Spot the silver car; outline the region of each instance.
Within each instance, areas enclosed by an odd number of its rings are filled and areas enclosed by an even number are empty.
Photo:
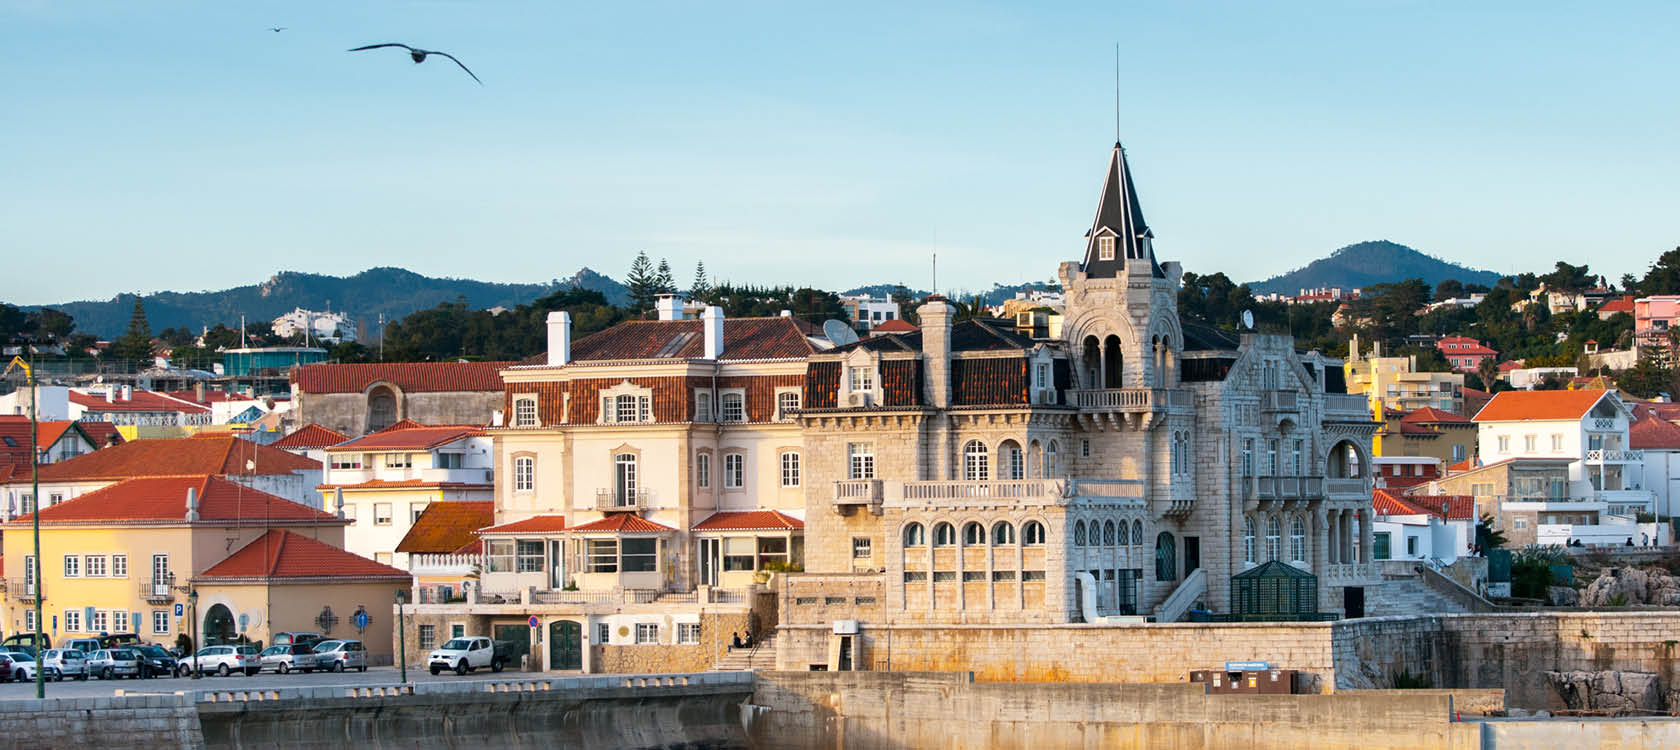
[[[201,648],[191,662],[184,662],[186,669],[191,670],[196,661],[196,669],[201,673],[213,672],[224,677],[235,672],[242,672],[248,676],[254,676],[260,672],[262,664],[258,651],[254,646],[244,645],[219,645]]]
[[[89,672],[105,680],[117,679],[125,676],[133,678],[139,678],[140,660],[138,654],[132,650],[123,648],[97,650],[88,656],[87,663]]]
[[[78,649],[60,648],[46,651],[43,664],[48,677],[60,680],[70,677],[80,680],[87,680],[90,675],[87,663],[87,655]]]
[[[317,657],[309,645],[298,643],[296,644],[271,646],[261,652],[261,665],[263,669],[272,669],[278,673],[285,674],[295,670],[312,673],[317,667]]]
[[[341,672],[353,668],[363,672],[367,669],[365,648],[359,640],[327,640],[315,645],[314,650],[317,660],[317,668],[328,671]]]
[[[12,660],[12,669],[11,676],[14,681],[20,682],[33,681],[39,668],[33,655],[26,651],[18,650],[8,650],[0,652]],[[51,672],[46,672],[46,679],[50,681],[53,677]]]

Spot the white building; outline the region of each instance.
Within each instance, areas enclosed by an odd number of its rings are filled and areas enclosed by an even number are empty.
[[[0,415],[26,416],[30,414],[32,398],[36,400],[38,419],[42,421],[63,421],[73,419],[69,398],[70,389],[66,386],[50,385],[38,385],[33,396],[29,388],[25,387],[4,395],[0,395]]]
[[[1630,448],[1643,455],[1644,486],[1655,494],[1655,515],[1672,516],[1680,503],[1680,427],[1649,412],[1630,427]]]
[[[326,448],[328,459],[325,481],[320,485],[325,509],[351,521],[345,530],[345,549],[366,557],[407,570],[408,554],[394,551],[423,511],[433,502],[486,501],[493,498],[492,439],[484,435],[482,428],[470,426],[422,426],[404,422],[382,431]]]
[[[1577,391],[1510,391],[1499,393],[1472,420],[1478,424],[1478,454],[1485,464],[1512,458],[1560,459],[1569,461],[1566,486],[1549,488],[1546,495],[1570,502],[1604,506],[1592,509],[1618,516],[1655,511],[1655,495],[1644,487],[1644,454],[1629,447],[1630,410],[1614,391],[1581,390]]]
[[[855,328],[865,331],[884,322],[901,318],[899,304],[888,297],[877,298],[866,295],[841,295],[841,302],[848,312]]]
[[[1512,369],[1506,373],[1505,378],[1513,388],[1524,390],[1532,390],[1545,381],[1548,376],[1566,383],[1578,374],[1575,367],[1537,367]]]
[[[1374,519],[1373,523],[1374,557],[1378,560],[1432,560],[1444,564],[1450,564],[1459,557],[1470,555],[1475,538],[1476,517],[1474,499],[1469,496],[1401,496],[1378,489],[1373,495]]]
[[[272,320],[272,327],[275,334],[284,338],[289,338],[308,330],[310,340],[336,343],[356,340],[356,326],[345,313],[319,312],[297,308],[290,312],[282,315]]]

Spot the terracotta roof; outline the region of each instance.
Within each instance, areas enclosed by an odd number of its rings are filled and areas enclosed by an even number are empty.
[[[486,362],[371,363],[365,364],[308,364],[293,369],[291,380],[301,393],[361,393],[376,382],[389,382],[406,393],[470,391],[502,391],[503,384],[499,371],[517,363],[504,361]]]
[[[464,438],[483,435],[483,427],[459,425],[423,426],[394,430],[384,430],[327,448],[330,452],[376,450],[425,450]]]
[[[311,423],[269,444],[271,448],[294,449],[319,448],[333,445],[349,440],[348,436],[317,424]]]
[[[1473,468],[1472,461],[1474,460],[1466,458],[1465,460],[1451,464],[1446,468],[1449,473],[1454,472],[1467,471]]]
[[[95,444],[96,448],[102,448],[126,442],[115,424],[99,421],[83,421],[78,423],[81,428]]]
[[[1373,506],[1377,515],[1427,515],[1450,520],[1475,520],[1475,506],[1473,497],[1466,495],[1407,495],[1402,497],[1383,490],[1376,490],[1373,494]]]
[[[1644,401],[1632,406],[1634,413],[1639,419],[1648,414],[1655,414],[1658,418],[1670,421],[1680,420],[1680,403]],[[1632,400],[1625,394],[1618,394],[1625,400]]]
[[[124,479],[137,476],[195,474],[286,474],[296,471],[320,470],[322,463],[292,453],[231,436],[140,440],[105,448],[57,463],[42,465],[40,472],[42,481],[64,481],[98,479]],[[247,471],[246,461],[255,461],[255,469]]]
[[[704,356],[703,320],[691,319],[676,321],[627,321],[579,339],[572,344],[572,362],[596,361],[663,359],[698,359]],[[792,317],[724,319],[722,360],[801,359],[816,351],[806,336],[817,335],[809,325]],[[527,359],[520,364],[539,365],[546,363],[546,353]]]
[[[32,463],[29,453],[31,438],[31,421],[27,416],[5,415],[0,417],[0,465],[14,465],[27,469]],[[76,423],[65,421],[39,422],[36,437],[38,446],[43,452],[54,444]]]
[[[271,530],[197,576],[193,580],[220,579],[320,579],[324,578],[411,580],[410,573],[354,554],[343,549],[288,530]]]
[[[618,513],[599,520],[566,529],[571,532],[623,532],[627,533],[650,532],[671,532],[677,529],[649,521],[633,513]]]
[[[566,530],[565,519],[563,515],[539,515],[534,517],[479,529],[476,533],[481,535],[488,534],[521,533],[552,533]]]
[[[1597,310],[1600,313],[1608,313],[1613,314],[1619,312],[1624,312],[1633,315],[1635,307],[1634,303],[1635,297],[1630,295],[1613,298],[1603,303]]]
[[[456,482],[420,479],[388,480],[373,479],[354,483],[324,483],[316,485],[317,490],[334,489],[355,489],[374,490],[381,489],[450,488],[493,488],[493,482]]]
[[[1447,355],[1460,354],[1475,354],[1496,355],[1497,351],[1484,345],[1476,339],[1459,336],[1446,336],[1437,341],[1437,349]]]
[[[1500,363],[1496,367],[1496,371],[1500,373],[1507,373],[1516,370],[1525,368],[1525,360],[1512,360]]]
[[[109,403],[103,394],[89,394],[71,390],[68,394],[69,401],[96,412],[128,411],[198,413],[210,411],[209,406],[176,398],[160,393],[141,390],[131,391],[129,399],[121,398],[121,394]]]
[[[1629,435],[1629,448],[1636,450],[1680,450],[1680,426],[1660,418],[1654,412],[1647,412],[1643,417],[1630,426]]]
[[[1426,508],[1415,505],[1382,489],[1373,491],[1373,507],[1376,514],[1380,516],[1403,515],[1435,515],[1439,517],[1439,513],[1433,513]]]
[[[1531,420],[1576,420],[1587,414],[1608,392],[1600,390],[1584,391],[1506,391],[1495,394],[1492,400],[1477,413],[1473,421],[1478,422]]]
[[[1471,423],[1470,419],[1458,414],[1432,407],[1422,407],[1406,414],[1402,418],[1402,422],[1408,422],[1420,424],[1447,423]]]
[[[775,510],[759,510],[755,511],[721,511],[713,514],[693,527],[693,531],[773,530],[801,530],[805,527],[802,520]]]
[[[151,476],[128,479],[40,510],[42,524],[105,522],[185,522],[188,489],[197,491],[200,521],[260,520],[340,522],[334,515],[214,476],[200,475]],[[30,524],[30,515],[13,518],[10,524]]]
[[[207,406],[214,403],[238,401],[253,404],[258,403],[259,400],[241,393],[232,393],[221,390],[206,389],[201,400],[198,396],[196,389],[186,389],[188,390],[156,391],[158,394],[193,403]]]
[[[433,502],[424,510],[405,536],[395,548],[395,552],[431,554],[451,553],[474,541],[474,532],[494,520],[494,501]]]
[[[871,334],[882,333],[904,333],[919,331],[917,327],[900,318],[895,318],[870,327]]]

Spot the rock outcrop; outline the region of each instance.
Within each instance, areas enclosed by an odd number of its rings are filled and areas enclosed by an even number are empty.
[[[1569,586],[1552,586],[1547,588],[1547,598],[1550,606],[1577,606],[1580,600],[1579,592]]]
[[[1557,694],[1566,708],[1578,710],[1608,711],[1615,715],[1640,714],[1665,710],[1665,694],[1658,676],[1651,673],[1608,671],[1593,672],[1579,671],[1556,672],[1547,670],[1544,675],[1548,683]]]
[[[1661,568],[1637,568],[1625,567],[1607,569],[1585,589],[1580,598],[1580,604],[1585,607],[1654,605],[1659,606],[1680,606],[1680,581]]]

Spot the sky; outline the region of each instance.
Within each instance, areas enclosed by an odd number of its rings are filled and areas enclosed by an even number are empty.
[[[429,275],[525,283],[569,276],[583,265],[621,279],[637,251],[669,259],[682,286],[698,261],[721,280],[842,288],[873,282],[928,287],[938,253],[938,287],[949,290],[1054,278],[1058,262],[1079,258],[1118,124],[1160,259],[1249,282],[1287,271],[1353,242],[1388,238],[1456,262],[1509,274],[1570,260],[1617,279],[1680,243],[1679,3],[1228,2],[952,3],[164,2],[0,1],[0,301],[31,304],[255,284],[284,269],[342,275],[391,264]],[[453,52],[485,82],[482,87],[443,58],[413,65],[400,50],[345,51],[385,41]],[[1120,103],[1115,107],[1115,45],[1119,43]]]

